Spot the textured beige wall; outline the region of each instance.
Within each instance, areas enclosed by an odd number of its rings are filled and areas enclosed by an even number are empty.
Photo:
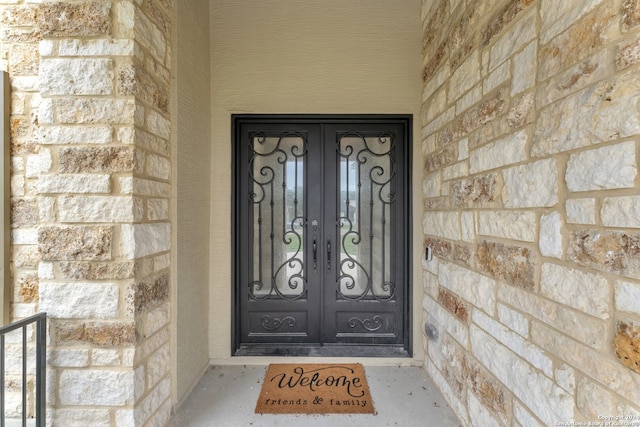
[[[232,113],[391,113],[414,114],[415,129],[419,129],[421,54],[420,2],[416,0],[297,1],[269,0],[213,0],[212,5],[212,41],[211,60],[213,77],[212,103],[213,107],[212,218],[212,281],[210,293],[211,314],[210,331],[210,355],[213,360],[228,359],[230,355],[231,299],[231,165],[230,117]],[[422,291],[421,277],[414,275],[415,300],[419,307]],[[415,175],[413,191],[419,201],[421,176]],[[420,239],[414,253],[414,266],[419,269]],[[420,152],[419,138],[414,138],[414,152]],[[417,206],[414,222],[420,220],[421,206]],[[420,174],[423,166],[414,164],[414,174]],[[416,339],[415,349],[420,349],[420,339]],[[420,324],[416,322],[415,329],[419,336]],[[414,228],[420,233],[419,221]]]
[[[208,330],[209,234],[210,166],[211,151],[210,136],[210,99],[209,36],[209,5],[207,0],[192,1],[187,2],[177,2],[177,46],[174,65],[177,77],[174,83],[177,107],[174,146],[175,157],[174,216],[174,237],[173,282],[174,320],[177,331],[174,335],[175,391],[174,395],[179,402],[190,390],[208,365],[208,349],[207,342]]]

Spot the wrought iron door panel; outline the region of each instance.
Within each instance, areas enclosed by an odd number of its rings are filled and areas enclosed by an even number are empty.
[[[378,311],[364,312],[357,312],[350,311],[346,312],[336,312],[337,334],[338,338],[365,338],[381,337],[394,339],[398,337],[395,330],[395,313],[382,313]]]
[[[307,183],[309,174],[317,167],[309,164],[309,149],[312,153],[318,150],[319,126],[285,126],[277,124],[247,124],[241,127],[238,137],[238,174],[239,212],[236,256],[239,287],[237,296],[239,327],[242,342],[248,343],[270,343],[274,342],[305,343],[319,341],[316,325],[320,322],[320,313],[317,304],[310,305],[309,300],[319,301],[318,286],[310,287],[308,244],[305,238],[308,227],[307,212],[316,202],[308,200],[308,190],[315,187]]]
[[[403,208],[408,187],[403,179],[406,142],[403,125],[397,124],[363,124],[353,125],[326,125],[325,130],[325,165],[327,188],[335,188],[335,204],[325,204],[325,216],[335,229],[328,234],[338,242],[334,249],[336,266],[327,272],[329,277],[324,290],[325,304],[324,343],[403,344],[408,319],[405,293],[407,274],[403,266],[406,262],[405,252],[406,212]]]
[[[410,353],[408,234],[409,190],[408,160],[410,121],[407,117],[353,117],[290,116],[281,119],[277,116],[239,116],[234,122],[236,174],[236,216],[235,277],[236,324],[235,347],[240,355],[246,346],[270,345],[268,354],[277,349],[304,344],[315,348],[347,346],[399,346],[406,354]]]
[[[289,312],[285,313],[269,312],[251,312],[249,315],[249,336],[262,336],[266,335],[273,336],[306,336],[308,328],[307,312]]]
[[[362,133],[349,132],[336,135],[336,150],[339,164],[338,175],[339,187],[337,221],[339,240],[339,258],[337,286],[338,299],[357,301],[366,300],[389,301],[395,298],[395,284],[391,281],[390,256],[390,212],[395,196],[390,186],[395,174],[395,162],[392,155],[397,136],[389,133],[379,133],[368,136]]]
[[[249,136],[249,166],[248,171],[250,178],[249,196],[253,222],[253,276],[249,288],[249,297],[254,300],[277,299],[293,300],[306,298],[307,286],[304,258],[303,239],[306,216],[303,208],[304,194],[304,167],[306,154],[307,136],[301,133],[291,132],[270,135],[264,132],[251,132]]]

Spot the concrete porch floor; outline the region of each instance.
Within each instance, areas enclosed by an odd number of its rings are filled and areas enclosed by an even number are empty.
[[[382,426],[420,426],[457,427],[461,425],[442,396],[423,370],[417,367],[385,367],[365,365],[367,380],[377,414],[373,415],[291,415],[255,414],[254,411],[266,370],[266,366],[215,366],[210,368],[172,419],[169,427],[189,427],[256,426],[260,427],[279,426],[330,426],[334,427],[351,426],[377,427]]]

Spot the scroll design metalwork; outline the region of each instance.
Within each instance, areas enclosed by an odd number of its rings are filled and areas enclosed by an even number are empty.
[[[274,136],[259,132],[249,134],[249,198],[250,206],[254,206],[254,226],[258,241],[253,253],[253,258],[257,261],[256,274],[249,284],[249,298],[256,300],[276,299],[297,300],[307,296],[307,281],[302,253],[303,233],[307,221],[303,211],[303,201],[298,193],[298,172],[303,166],[304,159],[307,153],[307,138],[302,133],[290,132]],[[287,162],[293,162],[293,216],[287,221]],[[287,248],[284,261],[275,259],[276,245],[280,245],[278,249]],[[284,141],[293,138],[300,140],[302,144],[287,146]],[[287,293],[277,284],[283,280],[289,289],[298,292]],[[269,274],[264,269],[266,261]],[[281,216],[281,221],[276,221],[277,216]],[[267,142],[276,139],[275,143]],[[282,237],[278,238],[280,232]]]
[[[348,319],[347,323],[350,328],[357,328],[358,323],[368,331],[375,332],[379,330],[384,324],[384,319],[380,315],[376,315],[371,318],[361,319],[355,316]]]
[[[339,161],[346,162],[344,181],[346,185],[344,215],[338,214],[337,227],[339,232],[344,228],[340,244],[341,259],[339,263],[340,267],[337,280],[337,297],[350,300],[374,299],[380,301],[394,300],[396,286],[391,280],[387,280],[387,251],[389,243],[386,237],[388,224],[387,207],[395,202],[395,194],[390,186],[396,174],[396,164],[392,155],[395,145],[395,136],[389,133],[384,133],[374,136],[353,132],[338,135],[336,142],[336,148]],[[361,256],[355,257],[346,247],[361,247],[366,238],[369,250]],[[350,200],[350,169],[354,169],[356,183],[355,194],[356,200]],[[374,237],[380,240],[382,259],[374,258]],[[343,290],[354,291],[357,282],[356,275],[361,282],[366,281],[365,286],[359,285],[363,290],[356,294],[343,292]],[[363,196],[368,198],[368,215],[364,215],[362,207]],[[363,180],[368,180],[368,194],[363,195]],[[374,278],[374,263],[382,270]],[[362,233],[364,222],[368,225],[368,233]],[[375,139],[375,149],[367,139]],[[379,218],[373,214],[378,208]],[[388,163],[387,169],[379,163]],[[372,167],[367,167],[368,162],[372,163]],[[375,280],[378,287],[376,292]],[[353,209],[352,202],[356,205]]]
[[[281,326],[285,325],[292,329],[296,324],[296,320],[294,317],[288,316],[281,319],[276,317],[272,318],[268,315],[264,315],[261,319],[260,323],[263,329],[272,332],[277,331]]]

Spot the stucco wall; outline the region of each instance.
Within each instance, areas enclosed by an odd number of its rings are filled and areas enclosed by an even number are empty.
[[[176,78],[173,82],[176,102],[176,116],[174,153],[175,163],[174,221],[175,227],[173,261],[174,285],[175,341],[175,372],[176,400],[181,401],[194,385],[208,365],[208,325],[209,265],[210,169],[211,153],[209,45],[209,0],[200,0],[185,2],[176,2],[177,38],[174,60]]]
[[[393,113],[414,114],[414,121],[418,130],[421,85],[420,76],[420,5],[418,0],[387,1],[379,0],[344,1],[340,0],[312,1],[252,0],[248,1],[214,0],[212,4],[212,40],[211,59],[213,78],[212,102],[213,132],[212,195],[212,267],[210,341],[212,359],[229,359],[231,348],[231,261],[229,248],[231,243],[231,140],[230,117],[232,113]],[[419,195],[421,165],[415,164],[414,194]],[[414,281],[418,304],[421,297],[421,281]],[[415,264],[419,265],[419,248],[414,255]],[[421,211],[418,206],[414,218],[419,220]],[[413,144],[419,148],[418,137]]]

